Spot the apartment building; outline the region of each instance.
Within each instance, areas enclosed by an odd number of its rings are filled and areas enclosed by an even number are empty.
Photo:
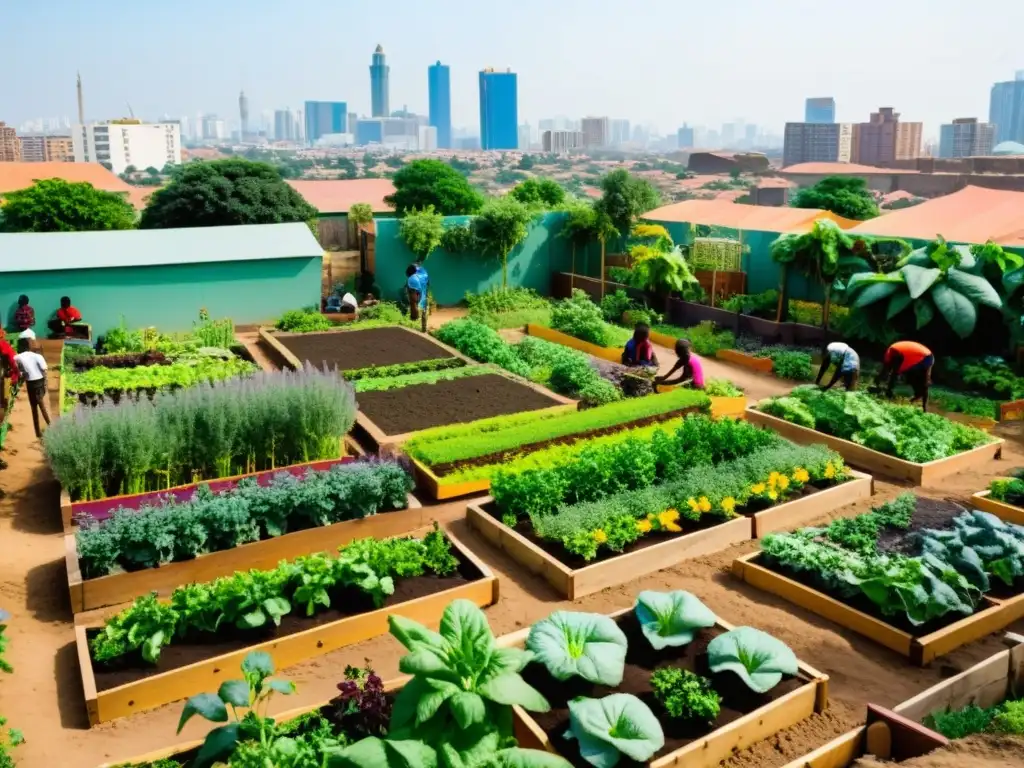
[[[996,127],[988,123],[979,123],[977,118],[959,118],[954,120],[949,124],[944,124],[940,128],[939,158],[958,158],[990,155],[995,143]]]
[[[6,125],[4,122],[0,122],[0,162],[16,162],[21,161],[21,143],[14,128]]]
[[[74,162],[74,157],[73,139],[69,136],[28,135],[20,137],[22,162]]]
[[[584,117],[581,122],[581,131],[584,137],[584,145],[589,148],[598,148],[608,146],[610,138],[609,117]]]
[[[116,120],[110,122],[75,126],[72,135],[75,162],[98,162],[105,165],[116,174],[122,174],[129,165],[142,170],[150,166],[161,170],[166,164],[181,164],[181,146],[180,125],[176,123],[143,123],[138,120]]]
[[[582,149],[585,141],[583,132],[579,131],[551,130],[545,130],[542,135],[542,144],[544,152],[559,154],[567,153],[573,150]]]

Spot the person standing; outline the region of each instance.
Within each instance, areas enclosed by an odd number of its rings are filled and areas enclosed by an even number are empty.
[[[0,373],[2,373],[2,381],[0,381],[0,410],[6,411],[9,396],[13,390],[14,386],[20,378],[14,349],[0,333]],[[10,384],[6,384],[9,378]]]
[[[425,334],[427,330],[427,318],[429,277],[422,265],[417,262],[410,265],[406,270],[408,299],[410,304],[410,319],[414,320],[421,319],[421,329]]]
[[[698,355],[693,353],[691,342],[686,339],[677,339],[675,346],[675,350],[677,357],[677,361],[666,375],[655,379],[655,384],[676,385],[685,387],[689,386],[695,389],[703,389],[705,384],[702,362]],[[678,378],[674,381],[670,381],[671,375],[681,368],[682,370]]]
[[[18,331],[22,331],[31,330],[35,323],[35,315],[34,310],[30,305],[28,295],[20,295],[17,303],[18,305],[14,315],[14,325]]]
[[[935,362],[935,356],[929,348],[917,342],[909,341],[899,341],[889,346],[883,358],[883,367],[878,378],[879,385],[886,379],[886,396],[892,398],[894,394],[894,387],[899,376],[903,376],[906,383],[912,387],[914,393],[911,402],[920,398],[922,405],[922,409],[926,412],[932,372]]]
[[[47,404],[47,365],[44,357],[37,352],[32,350],[32,342],[28,339],[19,339],[18,350],[15,360],[21,374],[26,381],[34,426],[37,437],[42,437],[39,420],[40,412],[48,427],[51,422]]]
[[[860,358],[856,351],[847,344],[840,342],[828,343],[816,380],[816,384],[820,386],[823,377],[830,364],[835,365],[835,373],[829,382],[823,389],[827,392],[841,377],[847,391],[855,391],[859,382],[860,370]]]

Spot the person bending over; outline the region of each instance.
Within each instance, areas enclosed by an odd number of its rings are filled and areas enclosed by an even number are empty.
[[[922,409],[926,412],[932,372],[935,362],[935,356],[929,348],[917,342],[909,341],[899,341],[888,347],[883,358],[883,367],[879,375],[877,384],[880,388],[884,380],[885,394],[891,399],[894,395],[894,388],[899,376],[903,376],[905,382],[913,388],[912,402],[920,398],[922,405]]]
[[[650,332],[647,323],[637,323],[632,337],[625,345],[621,358],[622,364],[631,367],[657,368],[659,364],[649,337]]]
[[[655,385],[675,385],[700,389],[704,389],[704,373],[701,359],[692,350],[690,340],[680,339],[676,341],[675,350],[677,357],[677,361],[666,375],[655,379]],[[672,380],[671,378],[674,373],[681,369],[678,379]]]
[[[859,382],[860,370],[860,361],[859,356],[854,349],[847,344],[840,342],[833,342],[828,345],[815,383],[820,386],[822,379],[830,364],[835,366],[835,371],[830,381],[823,389],[827,391],[841,378],[847,391],[855,391]]]

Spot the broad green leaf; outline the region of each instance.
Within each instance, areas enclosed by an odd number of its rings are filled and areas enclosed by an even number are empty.
[[[461,691],[452,696],[449,700],[449,706],[456,721],[461,729],[468,729],[471,725],[485,721],[486,716],[486,709],[483,698],[476,693]]]
[[[855,289],[872,285],[889,283],[898,284],[903,283],[904,279],[901,272],[884,273],[868,272],[861,272],[851,276],[847,283],[847,288],[851,291]]]
[[[430,630],[418,622],[398,615],[388,615],[390,633],[410,651],[416,650],[415,645],[420,644],[425,644],[443,652],[447,652],[448,646],[444,639],[438,634]]]
[[[446,655],[429,646],[420,646],[415,650],[409,653],[400,659],[399,668],[403,674],[416,675],[436,675],[452,671]]]
[[[911,299],[917,299],[929,290],[936,281],[942,274],[941,270],[937,268],[926,268],[913,265],[907,265],[901,269],[910,295]]]
[[[479,691],[489,699],[499,704],[508,705],[518,705],[530,711],[545,712],[549,711],[550,707],[546,699],[517,673],[507,673],[491,678],[479,686]]]
[[[357,742],[328,759],[329,768],[438,768],[437,754],[432,748],[420,741],[406,740],[390,740],[368,737]]]
[[[981,276],[966,273],[959,270],[950,270],[947,276],[947,281],[951,288],[957,291],[977,305],[984,305],[999,309],[1002,305],[1002,300],[998,293],[988,280]]]
[[[916,328],[920,329],[927,325],[934,318],[934,308],[931,300],[926,297],[914,302],[914,309],[916,321]]]
[[[247,629],[254,629],[265,625],[267,621],[267,615],[261,608],[253,611],[246,613],[239,617],[236,623],[240,628]]]
[[[269,681],[268,684],[271,689],[283,695],[289,695],[294,694],[296,690],[296,686],[294,682],[289,680],[288,681],[275,679]]]
[[[227,722],[228,714],[225,704],[215,693],[202,693],[188,699],[179,721],[177,733],[180,733],[185,724],[196,714],[211,722]]]
[[[1004,273],[1002,280],[1004,290],[1009,297],[1024,284],[1024,266]]]
[[[655,755],[665,744],[664,734],[660,723],[648,706],[634,695],[618,693],[599,699],[581,697],[569,702],[570,718],[570,728],[566,736],[575,738],[579,743],[581,756],[590,763],[601,768],[617,765],[621,755],[638,762],[645,762]]]
[[[904,286],[902,282],[887,281],[868,285],[858,293],[853,306],[860,308],[865,307],[889,297],[898,290],[904,290]]]
[[[459,687],[452,683],[432,678],[423,678],[425,684],[423,694],[419,697],[416,707],[416,721],[417,725],[424,723],[434,716],[443,704],[460,691]]]
[[[956,334],[962,338],[968,338],[976,327],[977,313],[975,306],[970,299],[952,288],[947,282],[939,282],[932,288],[931,297],[936,307]]]
[[[531,627],[526,646],[557,680],[567,680],[576,674],[591,682],[612,686],[618,685],[622,679],[627,648],[627,638],[615,621],[603,614],[559,611]]]
[[[797,675],[798,663],[795,655],[785,643],[762,631],[749,627],[739,627],[714,638],[708,645],[707,651],[710,669],[715,672],[731,671],[738,675],[755,692],[764,693],[776,686],[784,675]]]
[[[474,669],[482,669],[486,663],[494,649],[494,638],[483,612],[475,603],[463,599],[454,601],[447,606],[443,613],[440,625],[440,634],[449,645],[461,655],[463,663]]]
[[[275,669],[272,657],[269,653],[262,651],[253,651],[246,655],[241,665],[241,668],[244,674],[254,673],[258,673],[265,677],[272,675]]]
[[[405,732],[416,724],[419,699],[433,690],[426,685],[425,678],[414,677],[399,690],[394,699],[389,729],[389,733],[393,735],[397,732]]]
[[[273,597],[264,600],[262,604],[265,611],[270,617],[275,625],[280,625],[280,619],[291,611],[291,605],[284,597]]]
[[[250,707],[250,689],[248,683],[242,680],[228,680],[221,684],[217,696],[226,704],[231,704],[237,707]]]
[[[212,730],[208,733],[202,746],[191,764],[192,768],[207,768],[217,762],[222,761],[233,753],[238,743],[240,727],[240,723],[232,723]]]
[[[908,292],[901,291],[895,293],[891,296],[887,312],[887,319],[891,320],[910,305],[913,300]]]
[[[142,647],[142,654],[145,660],[151,663],[155,663],[158,661],[161,649],[164,643],[165,634],[163,630],[158,630],[152,635],[147,637]]]
[[[516,747],[501,750],[497,752],[488,767],[501,768],[571,768],[571,764],[559,755],[535,749],[525,749]]]
[[[517,648],[496,648],[491,660],[491,663],[488,671],[495,675],[507,672],[521,672],[534,657],[533,653],[529,651]]]
[[[653,591],[642,591],[637,598],[634,612],[644,634],[655,650],[660,650],[669,646],[681,646],[690,643],[699,629],[714,626],[716,619],[716,615],[695,596],[686,591],[676,591],[665,593]]]

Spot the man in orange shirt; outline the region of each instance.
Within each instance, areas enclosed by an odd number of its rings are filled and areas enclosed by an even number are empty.
[[[60,298],[60,307],[56,313],[56,321],[54,325],[55,332],[62,332],[66,336],[71,336],[73,332],[73,324],[82,321],[82,316],[80,311],[72,305],[69,297],[65,296]]]
[[[935,361],[934,355],[930,349],[919,343],[911,341],[899,341],[888,347],[883,358],[883,367],[879,375],[879,384],[888,377],[886,385],[886,395],[891,399],[897,378],[902,375],[907,384],[913,388],[914,395],[911,402],[921,398],[923,411],[927,411],[927,403],[932,371]]]

